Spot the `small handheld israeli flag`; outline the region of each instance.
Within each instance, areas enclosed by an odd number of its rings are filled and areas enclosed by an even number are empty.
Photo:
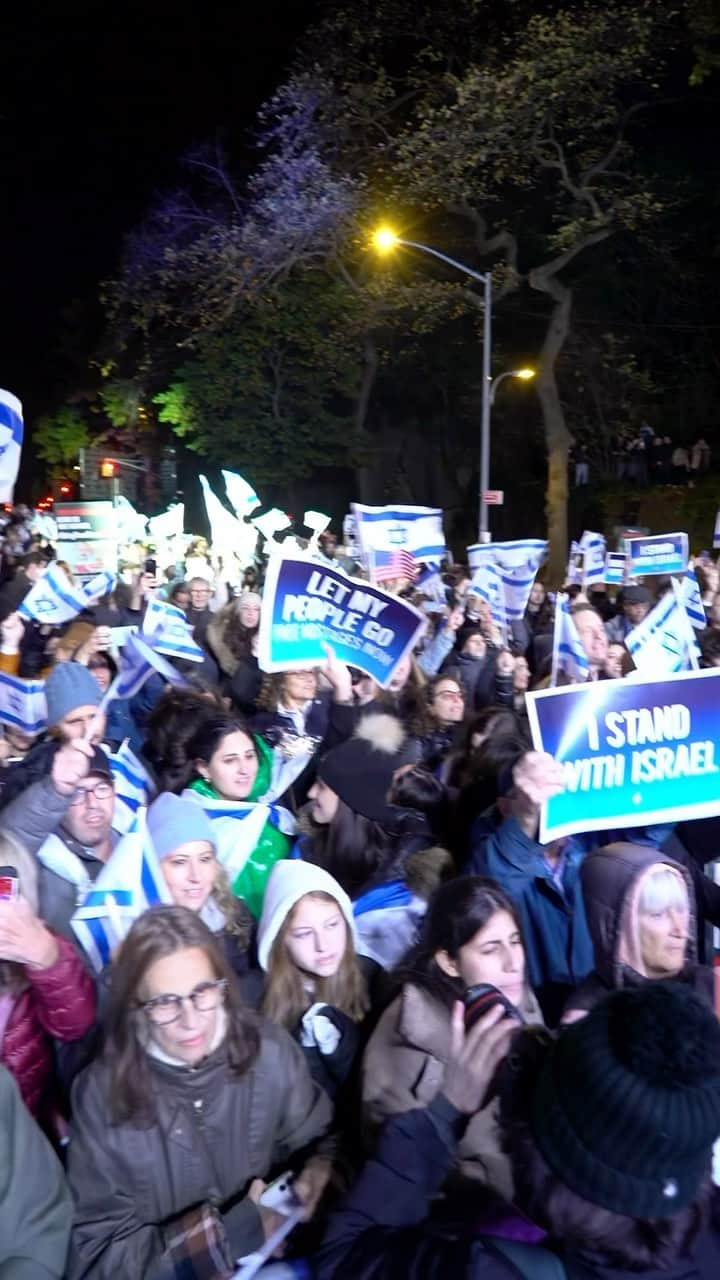
[[[583,578],[584,586],[589,587],[605,581],[605,565],[606,543],[605,538],[601,534],[589,531],[584,531],[580,540],[579,546],[583,553]]]
[[[536,575],[546,556],[548,544],[546,540],[529,539],[499,543],[477,544],[468,548],[468,563],[473,572],[489,561],[498,569],[501,592],[500,605],[502,611],[502,624],[507,625],[512,622],[523,618]]]
[[[20,461],[24,431],[22,408],[20,400],[13,394],[7,390],[0,388],[0,502],[7,503],[12,502]]]
[[[567,596],[559,593],[556,599],[555,621],[553,637],[553,657],[551,681],[552,686],[556,685],[558,673],[562,672],[570,682],[581,683],[587,680],[589,673],[589,661],[570,611],[570,603]]]
[[[96,972],[101,972],[110,962],[114,952],[124,939],[132,923],[148,908],[158,903],[170,903],[172,898],[147,831],[144,810],[138,813],[137,826],[121,839],[85,896],[83,903],[74,913],[71,924],[77,938]]]
[[[153,598],[146,607],[142,625],[142,636],[151,637],[152,648],[158,653],[195,662],[204,662],[205,654],[193,637],[192,630],[183,611],[175,606]]]
[[[7,724],[29,735],[37,734],[47,727],[47,713],[44,680],[25,680],[0,671],[0,723]]]
[[[226,489],[226,493],[237,516],[242,519],[248,517],[252,511],[261,505],[261,501],[254,489],[240,474],[227,470],[223,470],[222,474]]]
[[[404,505],[373,507],[353,502],[352,510],[355,517],[357,534],[365,561],[372,559],[379,581],[384,576],[382,571],[386,564],[392,566],[392,558],[402,551],[413,558],[416,563],[439,565],[447,553],[442,509]]]
[[[680,585],[680,596],[689,620],[695,628],[701,630],[707,628],[707,620],[698,581],[693,569],[687,569]]]
[[[82,585],[72,584],[59,564],[52,562],[44,574],[33,586],[18,608],[20,615],[45,624],[58,625],[70,621],[97,599],[111,591],[115,584],[115,576],[108,571],[103,571]]]
[[[625,644],[631,655],[638,671],[653,675],[668,674],[698,667],[699,651],[691,624],[682,601],[681,591],[673,579],[673,591],[666,593],[639,625],[629,632],[625,639]]]
[[[155,672],[171,683],[182,685],[187,684],[185,678],[136,633],[128,636],[120,656],[120,671],[105,694],[101,704],[103,708],[114,698],[131,698],[136,695],[150,676]]]
[[[114,754],[109,755],[109,762],[115,785],[115,807],[112,826],[117,830],[127,832],[132,828],[139,810],[148,806],[156,794],[156,787],[148,772],[125,740]]]

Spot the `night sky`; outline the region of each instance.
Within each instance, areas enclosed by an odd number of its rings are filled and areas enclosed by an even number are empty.
[[[197,3],[146,3],[70,3],[3,6],[0,27],[3,72],[0,81],[1,235],[2,313],[0,335],[0,382],[24,401],[26,422],[62,402],[64,391],[83,382],[76,355],[96,337],[101,314],[92,308],[99,282],[116,269],[124,234],[138,222],[157,193],[182,180],[178,159],[196,144],[215,138],[229,145],[236,161],[250,165],[256,109],[284,76],[299,36],[313,16],[313,5],[301,0],[265,0],[259,5]],[[82,320],[68,327],[68,312]],[[68,354],[68,330],[76,364]]]

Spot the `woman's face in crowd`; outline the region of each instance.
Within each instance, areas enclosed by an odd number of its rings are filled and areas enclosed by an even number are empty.
[[[622,663],[625,650],[623,645],[615,643],[608,645],[608,652],[605,664],[605,671],[607,675],[613,678],[622,678]]]
[[[470,941],[460,948],[454,960],[447,952],[438,952],[435,958],[440,967],[451,976],[461,978],[466,988],[482,983],[497,987],[514,1005],[519,1005],[523,996],[525,973],[525,954],[516,922],[507,910],[497,910],[485,926],[476,933]]]
[[[685,894],[686,902],[679,901],[659,911],[640,910],[638,915],[640,950],[646,975],[650,978],[666,978],[680,972],[684,968],[689,931],[689,905]]]
[[[184,611],[187,609],[190,601],[190,593],[187,587],[177,588],[173,595],[172,604]]]
[[[258,759],[255,746],[251,739],[241,730],[235,730],[225,736],[207,763],[198,762],[198,772],[211,783],[220,795],[226,799],[236,801],[246,799],[252,790],[258,771]]]
[[[347,937],[347,923],[337,902],[307,894],[297,904],[289,916],[285,932],[285,943],[291,959],[296,966],[304,972],[318,977],[327,978],[337,974],[345,953]]]
[[[210,1051],[219,1018],[220,1001],[209,1011],[199,1012],[190,1001],[185,999],[179,1017],[172,1022],[160,1026],[146,1017],[146,1024],[150,1037],[163,1052],[190,1065],[198,1064]],[[146,971],[138,994],[142,1004],[166,995],[188,996],[204,984],[216,982],[217,976],[206,953],[198,948],[185,948],[157,960]]]
[[[535,582],[531,588],[529,599],[530,605],[535,608],[538,608],[544,603],[546,593],[543,583]]]
[[[282,684],[283,697],[290,702],[302,705],[316,696],[318,685],[318,678],[316,670],[312,668],[291,672],[287,672],[284,676]]]
[[[526,658],[522,656],[515,657],[513,675],[513,688],[514,692],[519,693],[525,692],[528,688],[530,679],[530,670]]]
[[[480,660],[484,660],[487,654],[487,643],[485,639],[482,635],[477,634],[468,636],[463,646],[463,653],[472,659]]]
[[[111,682],[112,677],[112,673],[109,667],[103,663],[99,663],[96,665],[94,664],[89,668],[97,682],[100,689],[103,693],[107,691]]]
[[[180,845],[162,860],[162,869],[174,903],[199,913],[207,901],[214,886],[218,868],[218,864],[213,847],[207,841],[189,841]]]
[[[331,823],[337,812],[339,801],[338,795],[324,782],[319,777],[307,793],[312,803],[311,814],[313,821],[322,826]]]
[[[239,618],[242,626],[249,630],[254,630],[259,625],[260,619],[260,607],[258,603],[254,601],[245,601],[240,604],[239,611]]]

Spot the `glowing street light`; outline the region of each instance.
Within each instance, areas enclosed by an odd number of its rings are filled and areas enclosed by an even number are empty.
[[[506,371],[496,376],[490,386],[490,405],[494,406],[497,387],[506,378],[512,377],[524,381],[532,380],[536,375],[536,371],[529,367],[524,367],[520,369]]]

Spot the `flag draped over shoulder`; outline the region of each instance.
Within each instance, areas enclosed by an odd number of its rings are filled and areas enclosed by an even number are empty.
[[[24,431],[22,407],[20,400],[12,393],[0,387],[0,502],[6,503],[12,500],[20,462]]]
[[[142,636],[151,637],[152,648],[158,653],[195,662],[204,662],[205,654],[193,637],[192,630],[183,611],[175,606],[153,598],[147,605],[142,624]]]
[[[217,855],[227,872],[233,891],[245,901],[252,914],[259,918],[267,880],[275,862],[290,855],[290,838],[296,830],[296,822],[292,814],[281,806],[270,802],[256,801],[227,801],[213,793],[208,784],[195,782],[182,795],[203,806],[212,824],[217,843]]]
[[[353,503],[352,508],[355,518],[357,535],[364,563],[377,582],[386,581],[395,577],[416,577],[419,564],[438,566],[447,552],[442,519],[442,509],[401,505],[376,507]]]
[[[18,608],[20,615],[45,624],[58,625],[68,622],[89,606],[91,602],[113,590],[116,580],[114,575],[108,571],[102,571],[84,584],[71,583],[64,571],[55,563],[51,563],[44,574],[33,586]]]
[[[144,812],[140,810],[136,827],[121,839],[95,881],[89,888],[82,904],[74,913],[70,925],[97,973],[106,967],[134,921],[149,907],[161,902],[170,903],[172,899],[146,828]]]
[[[559,594],[556,600],[555,619],[553,639],[553,664],[551,684],[554,685],[560,672],[571,682],[580,683],[587,681],[589,673],[589,661],[570,611],[570,603],[567,596]]]
[[[0,671],[0,723],[7,724],[30,735],[40,733],[47,726],[47,713],[44,680],[25,680]]]

